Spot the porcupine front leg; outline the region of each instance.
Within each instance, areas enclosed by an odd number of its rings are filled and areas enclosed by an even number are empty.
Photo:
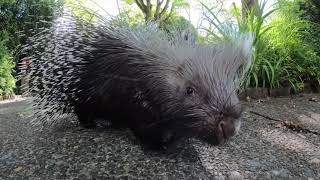
[[[140,139],[141,143],[145,145],[149,148],[155,150],[161,150],[173,147],[175,147],[177,140],[181,138],[176,134],[174,132],[170,127],[165,121],[160,119],[155,117],[148,117],[150,118],[143,117],[145,118],[136,119],[136,120],[134,124],[131,128],[136,136]],[[164,121],[165,122],[160,123],[156,123],[162,121]],[[150,122],[151,119],[154,122]],[[148,121],[149,121],[149,123],[144,123]],[[139,122],[136,121],[141,121]]]
[[[80,123],[80,126],[85,127],[83,128],[91,129],[96,127],[96,122],[94,120],[94,116],[93,118],[92,111],[88,108],[84,108],[86,107],[77,106],[79,107],[75,107],[75,113],[77,116]]]
[[[138,139],[140,140],[142,144],[146,145],[149,148],[155,150],[159,150],[163,149],[165,145],[164,138],[165,131],[159,126],[154,125],[154,121],[155,123],[157,121],[157,117],[150,111],[143,108],[132,108],[131,111],[132,117],[130,125],[130,128]]]
[[[151,149],[158,150],[163,149],[164,144],[162,140],[162,133],[156,129],[152,128],[144,127],[140,125],[134,125],[136,126],[131,126],[131,128],[134,134],[138,137],[142,144],[146,145],[147,147]]]

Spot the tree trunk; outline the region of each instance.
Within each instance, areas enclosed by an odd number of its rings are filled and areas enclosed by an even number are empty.
[[[156,8],[154,13],[152,16],[153,5],[151,4],[151,0],[135,0],[135,1],[137,5],[143,13],[144,14],[146,23],[151,21],[160,22],[161,19],[167,11],[170,4],[171,0],[157,0],[156,4],[155,5]],[[171,10],[173,10],[174,4],[175,3],[171,3]],[[164,5],[162,8],[161,6],[164,4]],[[165,5],[164,3],[165,1]],[[171,13],[170,14],[171,16]]]
[[[258,1],[259,0],[241,0],[242,6],[242,17],[244,21],[246,21],[248,17],[248,15],[251,9],[252,10],[253,8],[257,8],[259,4]]]

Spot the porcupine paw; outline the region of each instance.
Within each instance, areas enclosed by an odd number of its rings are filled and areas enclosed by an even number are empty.
[[[171,149],[175,149],[176,143],[175,139],[174,138],[166,139],[167,137],[162,136],[158,135],[155,137],[140,137],[140,139],[141,143],[145,145],[145,147],[152,150],[161,151],[167,151]]]
[[[97,127],[97,125],[95,121],[88,117],[83,117],[78,115],[79,123],[80,121],[80,126],[87,129],[92,129]]]
[[[97,125],[94,121],[86,122],[81,122],[80,120],[80,126],[87,129],[93,129],[97,127]]]
[[[163,137],[163,136],[160,132],[152,131],[139,130],[133,129],[133,131],[134,133],[141,143],[142,144],[143,144],[146,149],[155,150],[165,150],[166,148],[166,142]]]

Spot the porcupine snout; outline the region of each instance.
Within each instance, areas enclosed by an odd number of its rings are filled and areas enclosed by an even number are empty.
[[[208,119],[200,136],[202,139],[211,144],[217,145],[225,143],[226,141],[238,133],[239,130],[241,125],[242,108],[239,104],[237,105],[228,107],[221,111],[217,114],[215,112],[208,116]]]

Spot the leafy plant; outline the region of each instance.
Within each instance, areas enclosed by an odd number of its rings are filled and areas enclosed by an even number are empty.
[[[302,11],[300,11],[300,6],[298,0],[290,1],[283,0],[279,0],[278,6],[279,10],[277,13],[277,17],[270,23],[274,28],[267,33],[267,36],[271,45],[276,51],[279,56],[286,64],[286,65],[290,65],[290,71],[289,71],[291,79],[295,79],[296,85],[300,82],[315,82],[319,83],[320,78],[319,74],[320,70],[320,54],[316,52],[318,49],[318,45],[305,41],[306,36],[307,37],[314,39],[320,38],[318,36],[310,34],[309,30],[312,25],[311,22],[301,17]]]
[[[51,26],[50,22],[55,14],[54,15],[55,10],[59,10],[62,6],[63,3],[62,0],[21,0],[17,1],[13,0],[2,0],[0,3],[0,25],[1,59],[0,70],[2,78],[1,77],[0,84],[2,90],[0,93],[5,95],[12,94],[12,89],[14,88],[12,76],[15,76],[15,71],[13,71],[17,62],[25,55],[20,54],[20,50],[22,45],[26,43],[28,37],[37,32],[41,31],[41,28]],[[17,92],[20,88],[16,88]]]
[[[220,21],[210,9],[203,4],[208,12],[207,18],[209,22],[216,29],[207,29],[211,41],[229,40],[235,33],[245,33],[247,32],[255,34],[255,39],[253,44],[255,48],[253,64],[250,69],[249,74],[245,84],[250,87],[263,87],[274,88],[291,86],[295,91],[301,87],[300,84],[305,81],[310,82],[315,82],[319,83],[320,66],[319,43],[313,42],[320,42],[320,37],[313,32],[317,32],[316,28],[310,32],[310,27],[320,27],[317,23],[313,23],[302,17],[304,12],[300,10],[300,0],[295,0],[291,1],[285,0],[279,0],[275,8],[265,13],[266,1],[261,1],[259,5],[254,7],[248,11],[246,18],[243,18],[243,13],[240,8],[233,5],[231,12],[235,20],[224,22]]]
[[[23,0],[17,1],[9,0],[5,0],[0,2],[0,34],[4,32],[8,33],[8,37],[9,39],[6,45],[7,48],[14,53],[14,54],[18,52],[20,45],[25,43],[28,36],[30,36],[33,32],[29,30],[41,29],[43,27],[49,26],[55,10],[62,7],[62,0]]]
[[[160,22],[167,19],[174,13],[177,8],[185,8],[189,7],[189,5],[188,1],[184,0],[159,0],[155,1],[149,0],[122,0],[126,3],[130,5],[135,4],[139,7],[140,10],[143,14],[145,22],[155,21],[156,22]]]
[[[266,58],[261,58],[261,53],[267,45],[265,41],[262,40],[263,36],[272,26],[265,25],[266,20],[276,9],[271,10],[265,13],[264,11],[267,1],[263,1],[257,6],[255,6],[248,10],[247,18],[244,18],[242,13],[239,7],[237,7],[234,3],[231,12],[234,18],[234,21],[230,21],[224,22],[220,21],[218,17],[213,13],[209,7],[202,3],[208,13],[206,16],[209,23],[215,27],[215,29],[206,29],[208,34],[211,36],[210,40],[214,42],[218,41],[222,41],[229,40],[235,36],[239,34],[243,34],[250,33],[254,35],[253,45],[255,48],[253,59],[253,63],[251,67],[250,67],[248,79],[246,81],[246,86],[269,86],[273,87],[277,83],[275,68],[279,66],[279,63],[273,64]]]
[[[97,13],[89,8],[87,8],[89,1],[87,0],[65,0],[65,4],[68,9],[72,11],[70,12],[75,16],[83,21],[88,22],[88,23],[95,22],[97,19]],[[103,10],[102,8],[99,9]]]
[[[186,19],[185,18],[174,11],[174,12],[171,13],[171,15],[159,22],[158,27],[162,30],[166,32],[169,36],[172,35],[176,35],[178,34],[189,33],[195,40],[198,36],[196,28],[191,24],[191,22]],[[144,16],[141,12],[136,9],[126,9],[119,14],[118,17],[126,22],[128,22],[130,26],[135,27],[146,24],[145,23]]]
[[[14,93],[15,83],[15,79],[12,75],[13,68],[15,67],[12,57],[5,45],[9,39],[6,35],[6,38],[3,32],[2,35],[2,41],[0,41],[0,96],[7,97],[12,96]]]

